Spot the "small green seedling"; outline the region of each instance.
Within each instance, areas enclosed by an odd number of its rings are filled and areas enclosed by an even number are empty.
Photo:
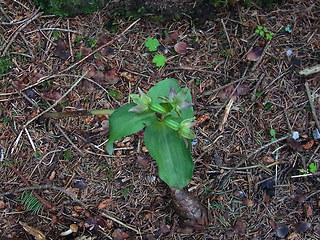
[[[155,55],[153,59],[153,63],[155,63],[157,67],[160,67],[165,65],[166,59],[163,54],[159,54],[161,55]]]
[[[271,138],[272,136],[271,141],[275,141],[277,139],[275,137],[276,133],[274,129],[271,129],[270,132]]]
[[[309,167],[308,169],[299,169],[299,172],[305,174],[307,174],[312,173],[312,174],[316,172],[317,171],[317,167],[315,163],[311,163],[310,162]]]
[[[255,33],[257,33],[262,37],[264,36],[267,40],[271,40],[273,37],[274,33],[270,31],[265,27],[259,26],[257,26],[257,30],[256,28]]]
[[[149,37],[145,43],[145,46],[152,52],[157,51],[158,46],[160,45],[158,40],[156,39],[150,38]],[[166,61],[166,57],[162,54],[156,54],[153,59],[153,63],[155,63],[157,67],[159,67],[164,66]]]
[[[145,45],[149,50],[149,51],[153,52],[156,51],[158,46],[160,45],[158,40],[156,39],[150,38],[149,37],[145,43]]]
[[[317,167],[315,163],[310,163],[309,168],[310,173],[315,173],[317,171]]]

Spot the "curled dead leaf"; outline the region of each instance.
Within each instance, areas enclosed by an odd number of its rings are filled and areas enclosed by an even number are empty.
[[[187,49],[188,46],[187,43],[183,42],[179,42],[174,45],[174,49],[177,53],[182,54],[182,55],[187,54],[188,50]]]
[[[112,233],[112,237],[116,240],[122,240],[127,239],[130,235],[126,232],[121,229],[117,228],[119,229],[117,229]]]
[[[105,208],[111,205],[112,201],[113,200],[108,198],[99,203],[98,208],[100,210]]]

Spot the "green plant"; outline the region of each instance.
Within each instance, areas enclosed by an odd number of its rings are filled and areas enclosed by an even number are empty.
[[[299,169],[299,172],[306,174],[311,173],[313,174],[314,173],[317,171],[317,167],[315,163],[310,163],[308,167],[308,169]]]
[[[63,153],[65,160],[65,161],[70,162],[70,161],[72,157],[72,153],[69,151],[64,151]]]
[[[160,45],[158,40],[156,39],[150,38],[149,37],[145,43],[145,45],[148,49],[148,50],[152,52],[157,51],[158,46]],[[153,63],[155,63],[157,67],[159,67],[164,66],[166,61],[166,57],[162,54],[156,54],[153,59]]]
[[[3,74],[7,73],[10,68],[12,68],[13,64],[13,63],[10,58],[11,57],[0,57],[0,78],[1,78]]]
[[[131,94],[130,96],[133,101],[115,110],[106,109],[96,110],[87,110],[44,113],[41,118],[54,118],[93,115],[110,114],[109,123],[109,138],[106,144],[106,148],[109,154],[113,154],[113,143],[121,138],[139,131],[145,128],[144,137],[145,144],[151,156],[156,160],[160,178],[172,188],[181,189],[188,184],[192,176],[194,166],[191,154],[191,139],[195,138],[195,134],[190,128],[195,124],[192,103],[191,94],[188,88],[181,89],[176,79],[171,78],[159,82],[148,91],[147,95],[139,88],[139,94]]]
[[[261,37],[265,37],[267,40],[271,40],[273,37],[274,33],[270,31],[265,27],[261,26],[257,26],[257,30],[256,28],[255,33],[258,33]]]
[[[181,189],[188,184],[191,178],[194,166],[190,151],[190,140],[196,136],[190,128],[194,125],[194,117],[190,91],[186,88],[181,89],[176,79],[167,79],[161,81],[151,88],[147,94],[143,93],[139,88],[139,94],[131,94],[132,102],[121,107],[112,113],[109,119],[109,129],[110,135],[106,147],[109,154],[113,154],[113,143],[121,138],[139,131],[145,128],[144,137],[145,144],[150,154],[156,161],[158,165],[160,178],[171,187]]]
[[[271,141],[275,141],[277,139],[275,137],[276,133],[274,129],[271,129],[270,132],[271,138],[272,136]]]
[[[23,192],[20,200],[21,204],[23,204],[24,205],[26,210],[29,211],[30,211],[34,214],[38,214],[42,206],[42,204],[39,199],[35,197],[35,196],[31,191],[29,194],[25,192]]]

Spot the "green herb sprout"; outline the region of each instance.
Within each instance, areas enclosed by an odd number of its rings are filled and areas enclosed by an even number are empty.
[[[152,52],[157,51],[158,46],[160,45],[158,40],[156,39],[150,38],[149,37],[145,43],[145,45],[148,49],[148,50]],[[156,54],[153,59],[153,63],[155,63],[157,67],[159,67],[164,66],[166,61],[166,57],[162,54]]]
[[[265,27],[259,26],[257,26],[257,30],[256,28],[255,33],[258,33],[261,37],[265,37],[267,40],[271,40],[273,37],[274,33],[270,31]]]

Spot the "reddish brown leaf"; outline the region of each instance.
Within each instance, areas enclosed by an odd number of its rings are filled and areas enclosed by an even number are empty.
[[[118,228],[119,229],[116,229],[112,234],[112,238],[113,236],[114,240],[122,240],[127,239],[130,235],[126,232]]]
[[[110,84],[116,84],[120,79],[120,77],[118,75],[116,70],[114,69],[110,69],[112,70],[107,71],[104,75],[106,82]]]
[[[315,140],[311,139],[306,143],[301,146],[306,150],[308,150],[313,147],[314,143],[314,141]]]
[[[167,44],[172,44],[177,41],[177,40],[179,36],[179,32],[177,31],[175,31],[170,33],[165,37],[164,42]]]
[[[189,51],[187,49],[188,45],[184,42],[177,42],[179,43],[175,44],[174,49],[177,53],[185,55],[183,54],[185,54]]]
[[[274,221],[270,219],[269,222],[270,225],[273,230],[276,230],[277,228],[277,223]]]
[[[98,208],[100,210],[107,207],[111,205],[112,201],[113,200],[108,198],[99,203]]]
[[[313,216],[313,209],[312,205],[308,204],[305,205],[306,215],[308,218]]]
[[[188,225],[193,227],[198,230],[208,225],[208,220],[207,211],[201,203],[193,196],[189,193],[185,192],[186,191],[176,189],[172,189],[172,195],[177,213],[182,217],[186,219],[185,222]]]
[[[6,208],[4,207],[6,206],[4,202],[0,200],[0,209]]]
[[[263,52],[262,50],[264,50],[260,47],[255,47],[251,49],[247,54],[247,59],[250,61],[256,61],[260,60],[261,57]]]

